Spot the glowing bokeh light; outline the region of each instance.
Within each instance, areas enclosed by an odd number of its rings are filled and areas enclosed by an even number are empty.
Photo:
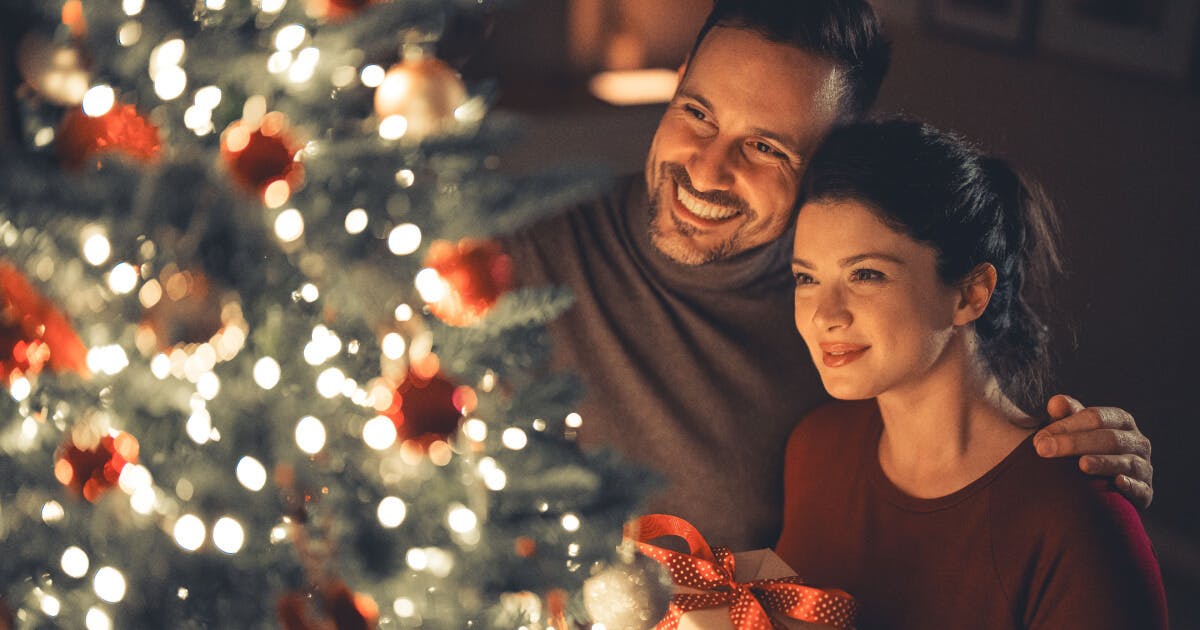
[[[462,426],[463,433],[471,440],[477,442],[481,442],[485,440],[488,433],[487,423],[477,418],[472,418],[465,421]]]
[[[274,229],[277,237],[284,242],[292,242],[300,238],[304,232],[304,222],[303,217],[297,209],[293,208],[289,208],[281,212],[274,222]]]
[[[257,492],[264,488],[267,480],[267,472],[263,464],[253,457],[249,456],[243,456],[238,462],[236,468],[236,476],[239,482],[246,488],[252,491]]]
[[[407,118],[399,114],[394,114],[385,117],[380,121],[379,128],[379,133],[380,137],[386,140],[396,140],[402,137],[407,133],[408,127],[408,122]]]
[[[213,527],[212,535],[213,541],[217,548],[227,554],[234,554],[241,550],[245,540],[245,533],[240,523],[231,517],[225,516],[217,520]]]
[[[348,233],[354,235],[359,234],[365,230],[369,222],[369,214],[362,208],[356,208],[347,213],[345,220],[345,228]]]
[[[177,544],[186,551],[196,551],[203,545],[206,534],[206,527],[199,517],[192,514],[184,514],[175,523],[173,530],[173,537]]]
[[[85,619],[85,623],[87,630],[112,630],[112,623],[110,618],[104,611],[97,607],[93,606],[88,609]]]
[[[416,225],[411,223],[405,223],[397,226],[391,230],[388,236],[388,246],[390,251],[396,255],[408,255],[413,253],[420,247],[422,236],[420,228]]]
[[[473,530],[477,527],[478,521],[477,515],[467,507],[460,504],[454,504],[449,511],[447,515],[447,523],[451,530],[458,533],[465,533]]]
[[[45,523],[50,524],[61,521],[65,516],[65,512],[63,506],[56,501],[51,500],[46,502],[43,506],[41,512],[41,517]]]
[[[84,577],[88,572],[90,565],[90,561],[88,556],[84,550],[77,546],[71,546],[64,551],[61,557],[60,564],[63,570],[68,576],[78,579]]]
[[[378,450],[383,450],[388,448],[394,444],[398,436],[395,425],[391,419],[385,416],[380,415],[373,418],[365,423],[363,429],[363,439],[366,444],[373,449]]]
[[[272,357],[261,357],[255,364],[253,368],[253,377],[257,385],[264,390],[269,390],[275,387],[279,383],[281,376],[281,368],[279,363]]]
[[[114,107],[116,100],[115,92],[110,85],[101,84],[88,89],[83,96],[82,107],[84,113],[91,117],[98,117],[106,114]]]
[[[93,589],[99,598],[110,603],[116,603],[122,600],[126,591],[126,582],[123,574],[113,567],[105,566],[97,569],[93,582]]]
[[[107,261],[111,253],[111,246],[109,241],[103,233],[96,231],[92,231],[90,235],[84,240],[82,251],[84,257],[88,262],[94,266],[98,266]]]
[[[581,525],[581,522],[578,516],[572,513],[562,515],[561,522],[563,529],[569,532],[574,532],[578,531]]]
[[[320,420],[312,416],[305,416],[298,421],[295,431],[295,440],[300,450],[310,455],[315,455],[324,447],[326,440],[326,429]]]
[[[364,86],[371,88],[379,87],[383,82],[387,72],[380,65],[371,64],[364,67],[360,74],[360,78]]]
[[[525,431],[516,427],[509,427],[504,430],[501,435],[501,441],[504,446],[512,450],[521,450],[528,444],[528,437]]]
[[[110,272],[108,278],[108,285],[116,294],[127,294],[131,292],[136,288],[138,280],[138,273],[137,268],[130,264],[125,262],[121,262],[114,267]]]
[[[316,387],[319,394],[326,399],[336,397],[340,392],[345,379],[345,374],[338,368],[333,367],[323,370],[318,376],[316,382]]]
[[[381,500],[378,506],[377,512],[377,516],[382,526],[388,529],[398,527],[404,520],[407,513],[407,508],[404,502],[400,498],[393,496],[388,496]]]
[[[301,24],[289,24],[279,29],[276,34],[274,41],[275,46],[277,50],[289,52],[294,50],[302,44],[307,35],[306,29]]]

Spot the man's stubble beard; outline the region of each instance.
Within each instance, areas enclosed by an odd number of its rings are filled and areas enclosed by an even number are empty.
[[[686,170],[680,165],[652,162],[648,169],[651,180],[648,193],[649,201],[649,215],[648,230],[651,242],[659,252],[678,263],[690,266],[699,266],[725,258],[736,251],[740,240],[741,230],[737,230],[727,239],[712,247],[702,249],[694,245],[690,238],[700,233],[700,229],[679,219],[670,209],[664,210],[673,227],[673,231],[665,232],[657,225],[660,212],[660,196],[677,184],[676,177],[687,179]],[[674,177],[670,174],[672,170],[680,174]],[[688,185],[684,188],[694,192],[694,188]],[[704,197],[703,193],[696,196]]]

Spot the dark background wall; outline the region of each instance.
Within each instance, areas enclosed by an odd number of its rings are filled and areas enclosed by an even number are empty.
[[[1029,47],[1022,52],[936,34],[916,20],[892,20],[887,24],[895,46],[893,68],[880,99],[879,111],[910,113],[965,134],[1037,175],[1060,206],[1070,273],[1055,290],[1059,313],[1055,315],[1061,389],[1089,404],[1118,405],[1132,412],[1154,445],[1156,500],[1144,515],[1166,575],[1175,627],[1200,627],[1200,479],[1195,463],[1200,457],[1200,417],[1195,410],[1200,383],[1200,107],[1200,91],[1186,83],[1118,70]],[[499,15],[482,64],[478,57],[468,71],[500,74],[503,107],[528,114],[531,126],[526,141],[501,156],[515,171],[569,159],[597,160],[621,171],[640,170],[661,106],[618,108],[592,101],[582,86],[588,71],[604,65],[603,41],[621,30],[646,38],[642,51],[646,64],[672,67],[681,61],[708,5],[705,0],[607,3],[597,16],[596,2],[539,0],[525,3],[518,12]]]

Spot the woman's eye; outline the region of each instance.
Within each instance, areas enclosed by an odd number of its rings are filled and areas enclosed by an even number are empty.
[[[852,272],[851,276],[854,281],[862,281],[869,282],[886,280],[887,276],[881,272],[871,269],[857,269]]]
[[[799,286],[815,284],[815,279],[809,274],[802,272],[793,272],[793,277],[796,285]]]

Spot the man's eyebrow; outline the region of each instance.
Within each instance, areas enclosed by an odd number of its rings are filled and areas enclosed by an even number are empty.
[[[699,102],[702,106],[711,111],[713,110],[713,108],[710,101],[701,95],[697,93],[681,88],[678,93],[678,95]]]
[[[839,261],[839,266],[844,267],[850,266],[866,260],[873,259],[887,261],[902,266],[906,264],[904,260],[900,258],[890,254],[879,252],[868,252],[851,256],[844,258]],[[813,269],[816,267],[812,263],[804,259],[798,257],[794,257],[791,262],[794,266]]]

